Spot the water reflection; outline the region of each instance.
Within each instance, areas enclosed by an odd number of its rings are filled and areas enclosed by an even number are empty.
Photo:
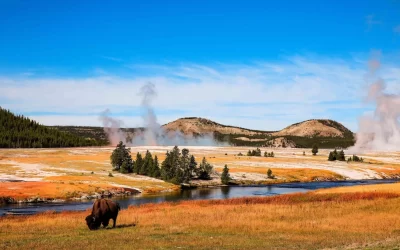
[[[222,186],[224,187],[221,187],[221,192],[224,199],[228,198],[229,197],[230,187],[226,186]]]

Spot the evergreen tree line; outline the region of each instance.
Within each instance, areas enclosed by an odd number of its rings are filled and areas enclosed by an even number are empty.
[[[118,171],[122,173],[134,173],[148,176],[158,178],[161,176],[160,168],[157,156],[152,156],[148,149],[143,159],[142,155],[139,151],[136,155],[136,160],[133,160],[130,153],[130,148],[126,148],[126,147],[121,141],[116,147],[116,148],[112,153],[110,157],[111,163],[113,167],[113,170]]]
[[[347,160],[347,162],[352,162],[350,161],[359,162],[364,162],[364,159],[361,157],[359,157],[355,155],[351,156],[353,157],[350,156]]]
[[[261,151],[258,147],[256,150],[250,150],[247,152],[247,156],[261,156]]]
[[[176,145],[172,150],[167,152],[165,160],[161,164],[161,168],[160,168],[157,156],[152,157],[151,153],[147,151],[144,157],[138,152],[136,156],[136,160],[133,160],[130,153],[130,148],[126,148],[124,144],[120,142],[110,157],[113,170],[123,173],[134,173],[162,179],[162,180],[176,184],[184,183],[188,183],[193,179],[201,179],[206,180],[211,179],[211,174],[213,170],[213,166],[206,161],[205,156],[199,166],[197,163],[194,156],[189,154],[189,149],[182,149],[182,152]]]
[[[163,180],[177,184],[182,183],[187,183],[191,180],[196,178],[199,179],[207,180],[211,179],[211,174],[213,170],[213,166],[206,161],[205,157],[203,157],[202,162],[198,166],[194,156],[189,154],[189,149],[182,149],[182,152],[176,145],[171,152],[170,150],[166,154],[166,159],[162,162],[161,166],[161,177]]]
[[[274,152],[273,151],[270,153],[265,151],[264,153],[264,157],[274,157]]]
[[[0,107],[0,148],[39,148],[62,147],[98,146],[103,144],[102,142],[92,139],[80,137],[67,132],[62,132],[56,129],[46,127],[30,119],[20,115],[15,115],[11,112]]]
[[[331,161],[336,161],[336,160],[340,161],[344,161],[346,160],[345,158],[345,154],[343,150],[342,150],[339,152],[338,153],[336,149],[334,151],[329,153],[328,160]]]

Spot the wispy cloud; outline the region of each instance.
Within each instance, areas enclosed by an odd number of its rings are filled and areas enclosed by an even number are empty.
[[[101,55],[100,57],[104,59],[110,60],[116,62],[122,62],[124,61],[120,58],[108,56]]]
[[[373,27],[373,26],[382,24],[382,21],[376,19],[375,15],[373,14],[369,14],[371,15],[367,15],[366,17],[367,31],[370,31]]]
[[[393,28],[393,31],[398,34],[400,34],[400,25],[397,25],[397,26]]]
[[[100,125],[97,114],[108,108],[127,126],[140,126],[140,99],[137,95],[141,86],[148,82],[154,83],[158,94],[154,104],[160,124],[184,116],[202,116],[224,123],[258,129],[273,130],[279,129],[291,123],[313,118],[325,118],[338,119],[355,130],[358,115],[366,110],[362,102],[366,86],[364,79],[367,66],[363,61],[319,58],[308,59],[302,56],[294,56],[278,63],[264,62],[245,64],[224,64],[218,63],[206,65],[193,64],[165,65],[132,65],[136,72],[147,72],[132,78],[104,75],[82,78],[26,78],[0,77],[0,105],[19,113],[29,114],[33,118],[46,124]],[[388,85],[388,91],[395,91],[400,79],[400,69],[392,65],[387,65],[380,70]]]

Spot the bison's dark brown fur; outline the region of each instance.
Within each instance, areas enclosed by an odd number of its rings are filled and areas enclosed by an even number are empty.
[[[118,212],[120,208],[119,204],[107,199],[99,199],[94,202],[92,210],[92,213],[86,217],[86,222],[90,230],[93,230],[98,229],[103,223],[103,227],[107,227],[110,219],[113,219],[113,228],[115,227],[118,214]]]

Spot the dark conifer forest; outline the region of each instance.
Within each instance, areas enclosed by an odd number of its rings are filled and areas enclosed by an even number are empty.
[[[15,115],[11,112],[0,107],[0,148],[40,148],[63,147],[101,146],[107,144],[107,141],[99,140],[92,138],[86,138],[78,136],[68,132],[63,132],[57,129],[44,126],[30,119],[20,115]]]

